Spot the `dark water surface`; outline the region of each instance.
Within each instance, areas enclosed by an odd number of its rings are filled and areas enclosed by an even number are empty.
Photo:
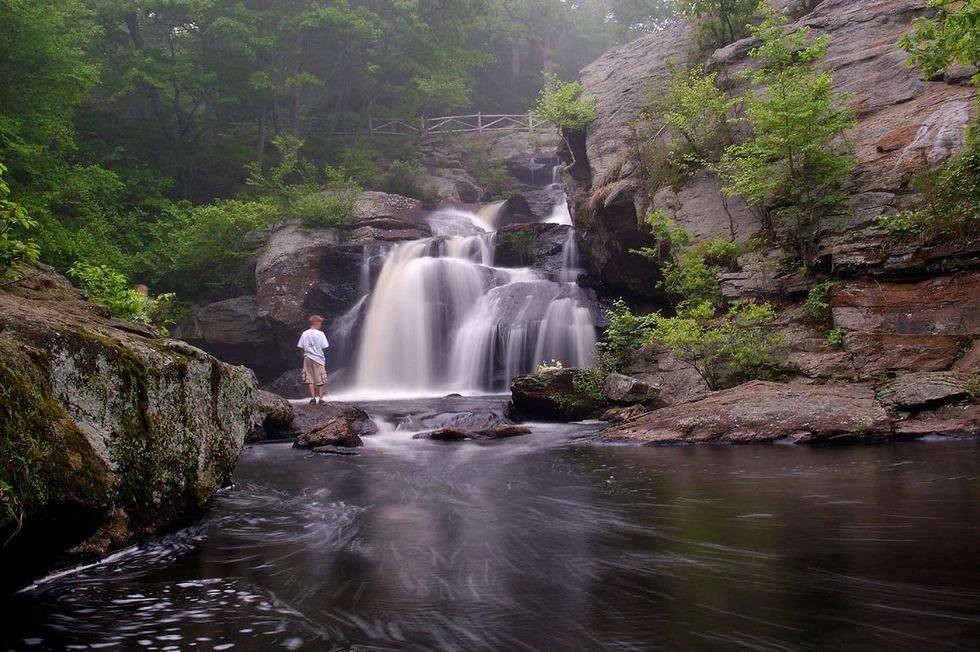
[[[589,428],[542,426],[530,437],[487,445],[411,442],[406,434],[381,434],[360,458],[312,457],[281,444],[249,448],[243,455],[234,488],[221,494],[200,524],[86,570],[65,575],[2,602],[1,649],[234,650],[342,650],[354,647],[431,650],[980,650],[980,444],[965,442],[924,442],[849,448],[761,447],[657,448],[588,447],[574,440]]]

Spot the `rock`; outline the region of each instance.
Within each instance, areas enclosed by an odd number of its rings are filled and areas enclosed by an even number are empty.
[[[280,363],[279,349],[275,337],[266,320],[258,316],[258,308],[255,296],[248,295],[208,304],[197,309],[192,316],[183,322],[174,330],[173,335],[203,349],[225,362],[247,366],[261,374],[278,371]]]
[[[661,407],[667,404],[660,397],[660,391],[640,379],[621,374],[615,373],[607,376],[604,385],[604,395],[611,403],[624,404],[648,404],[652,407]]]
[[[535,216],[528,203],[527,199],[522,194],[515,194],[510,197],[501,204],[497,210],[493,219],[495,228],[499,230],[511,225],[523,225],[531,223],[536,220]]]
[[[511,176],[522,182],[531,186],[540,187],[553,183],[553,171],[560,163],[557,153],[553,152],[542,154],[536,154],[526,150],[523,152],[515,154],[506,159],[505,164]]]
[[[970,373],[971,372],[980,372],[980,338],[973,340],[971,344],[962,351],[962,353],[953,366],[954,370]]]
[[[950,405],[934,411],[922,412],[905,421],[899,423],[896,431],[898,435],[906,437],[917,437],[935,435],[959,438],[971,438],[980,437],[980,405],[972,404],[970,405]]]
[[[966,388],[968,376],[964,374],[948,372],[921,372],[903,375],[878,387],[877,396],[884,406],[905,411],[917,411],[934,408],[970,398]]]
[[[313,449],[313,453],[325,455],[348,456],[359,456],[360,452],[351,448],[347,448],[339,446],[329,445],[327,446],[321,446]]]
[[[373,191],[360,193],[355,205],[350,234],[345,240],[345,244],[368,244],[378,242],[393,242],[418,239],[430,236],[431,232],[424,218],[424,208],[421,201],[393,194]]]
[[[640,404],[635,404],[631,405],[621,405],[612,407],[606,410],[600,415],[599,420],[614,423],[621,423],[635,420],[641,416],[650,412],[650,409]]]
[[[309,297],[319,281],[322,267],[328,251],[341,241],[336,230],[302,230],[298,224],[292,223],[272,234],[259,256],[256,267],[256,280],[257,290],[256,303],[258,317],[266,319],[283,333],[299,333],[306,328],[310,310]]]
[[[106,317],[102,307],[83,302],[66,281],[48,268],[39,268],[31,279],[0,289],[0,443],[2,474],[24,511],[24,528],[3,547],[5,570],[0,586],[11,589],[57,567],[95,559],[183,521],[229,481],[244,440],[258,421],[255,375],[249,370],[224,364],[197,348]],[[9,521],[0,524],[0,536],[5,541],[13,532]]]
[[[268,392],[282,396],[296,399],[309,396],[308,387],[302,383],[302,369],[288,370],[264,387]]]
[[[449,412],[434,414],[418,414],[407,417],[399,423],[398,429],[404,431],[412,431],[450,429],[466,431],[486,431],[502,426],[511,425],[510,421],[500,414],[495,412]]]
[[[870,388],[862,385],[789,385],[760,381],[754,381],[729,390],[714,393],[699,401],[676,405],[654,412],[608,430],[603,436],[603,441],[651,444],[682,443],[744,443],[771,442],[784,439],[797,443],[804,443],[888,437],[892,435],[892,421]]]
[[[476,431],[449,427],[414,435],[412,439],[423,440],[444,441],[448,442],[472,440],[492,440],[527,435],[532,431],[528,428],[510,424],[498,426],[488,429]]]
[[[980,273],[940,277],[916,283],[856,281],[838,284],[832,298],[832,313],[834,324],[845,331],[845,348],[860,371],[867,377],[894,371],[940,371],[949,369],[961,355],[963,340],[980,336],[980,294],[976,290],[980,281]]]
[[[296,417],[294,409],[291,403],[282,397],[267,391],[259,390],[257,395],[259,412],[262,420],[260,427],[255,430],[249,438],[249,441],[261,441],[274,438],[290,436],[290,430]]]
[[[313,449],[325,446],[336,446],[354,448],[364,446],[361,437],[376,434],[377,427],[363,410],[354,406],[342,403],[328,403],[324,405],[300,405],[294,407],[296,417],[291,428],[297,435],[293,448]]]
[[[835,90],[848,95],[858,123],[847,133],[857,158],[850,219],[829,225],[823,239],[823,259],[837,271],[873,268],[883,273],[913,275],[922,268],[940,272],[950,249],[962,250],[963,242],[929,251],[914,245],[891,254],[884,231],[876,225],[876,218],[902,209],[909,193],[908,179],[925,155],[933,165],[941,163],[962,145],[966,128],[975,113],[975,89],[967,84],[922,80],[916,70],[904,66],[905,55],[894,45],[913,19],[929,10],[916,0],[856,4],[848,0],[825,0],[805,9],[795,25],[809,25],[815,38],[826,34],[831,38],[825,66],[835,70]],[[656,264],[629,256],[629,249],[650,244],[643,219],[650,205],[665,209],[674,220],[693,231],[698,241],[734,230],[737,239],[748,238],[757,227],[750,211],[718,192],[718,179],[702,172],[675,189],[663,189],[646,198],[647,182],[640,178],[643,167],[629,155],[636,125],[648,125],[652,137],[659,126],[645,114],[648,94],[661,95],[675,69],[685,69],[702,59],[691,37],[692,24],[684,20],[611,50],[581,71],[584,93],[598,98],[597,118],[589,130],[577,162],[582,172],[568,177],[573,220],[578,229],[582,254],[608,291],[661,302],[656,289]],[[749,37],[717,51],[709,57],[708,67],[722,72],[735,95],[749,89],[737,74],[753,64],[747,55],[756,42]],[[980,252],[965,252],[980,262]],[[729,279],[735,283],[751,279]]]
[[[516,224],[505,227],[497,232],[495,240],[494,265],[504,267],[530,267],[556,279],[563,267],[566,244],[574,234],[571,227],[552,223],[540,223],[536,224]]]
[[[690,401],[700,397],[710,391],[705,381],[693,367],[673,357],[662,347],[648,344],[635,353],[631,362],[629,374],[648,385],[659,392],[659,398],[668,405]]]
[[[574,379],[579,370],[573,369],[548,370],[542,373],[519,376],[513,379],[511,387],[512,397],[511,412],[525,419],[539,419],[551,421],[574,421],[583,419],[594,413],[600,406],[598,402],[582,393],[574,387]]]

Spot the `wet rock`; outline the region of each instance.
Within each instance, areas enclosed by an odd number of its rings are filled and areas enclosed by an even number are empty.
[[[505,164],[511,176],[526,184],[539,187],[552,183],[553,177],[553,169],[560,164],[557,153],[534,154],[528,151],[513,155],[507,159]]]
[[[522,224],[528,224],[534,222],[536,218],[528,203],[527,199],[522,194],[514,194],[502,203],[497,210],[494,217],[495,227],[499,230],[511,225]]]
[[[896,431],[898,435],[906,437],[918,437],[932,435],[960,438],[973,438],[980,437],[980,405],[972,404],[970,405],[954,405],[943,407],[937,410],[922,412],[898,424]]]
[[[249,441],[262,441],[282,437],[289,437],[291,428],[296,417],[294,409],[291,403],[282,397],[267,391],[259,390],[257,395],[259,411],[262,420],[260,426],[249,436]]]
[[[476,431],[449,427],[414,435],[413,439],[422,440],[445,441],[450,442],[472,440],[492,440],[516,437],[531,434],[530,428],[509,424]]]
[[[635,404],[640,403],[649,405],[653,407],[661,407],[667,404],[660,398],[660,390],[634,377],[616,373],[608,375],[604,384],[604,395],[609,402],[620,404]]]
[[[667,407],[610,429],[603,436],[604,441],[650,444],[687,443],[752,443],[785,440],[801,443],[881,438],[892,436],[892,422],[870,387],[859,385],[792,385],[755,381],[732,389],[714,393],[701,400]]]
[[[378,242],[393,242],[418,239],[431,236],[431,232],[424,218],[424,208],[421,201],[393,194],[373,191],[361,192],[355,206],[351,226],[351,232],[345,240],[346,244],[368,244]]]
[[[258,421],[255,374],[245,368],[228,365],[187,344],[106,317],[103,308],[82,301],[67,281],[48,268],[39,268],[31,278],[0,290],[0,451],[18,451],[18,457],[4,459],[4,478],[20,501],[25,515],[23,529],[4,546],[5,571],[0,580],[0,588],[10,588],[56,567],[97,558],[185,520],[229,480],[244,441]],[[7,521],[0,523],[0,537],[5,541],[13,533]]]
[[[917,411],[934,408],[968,399],[967,385],[968,375],[951,372],[922,372],[903,375],[880,386],[877,391],[878,399],[886,406],[897,410],[910,411]]]
[[[463,412],[425,413],[408,416],[400,421],[398,429],[404,431],[437,430],[445,428],[467,431],[478,431],[489,430],[497,427],[511,424],[511,422],[502,415],[496,412],[477,412],[461,411]]]
[[[291,428],[297,435],[293,448],[313,449],[324,446],[336,446],[354,448],[364,446],[361,437],[377,434],[377,427],[363,410],[352,405],[341,403],[328,403],[324,405],[300,405],[294,407],[296,417]]]
[[[324,455],[349,456],[359,456],[360,452],[351,448],[332,445],[322,446],[313,449],[313,453]]]
[[[511,413],[523,419],[533,420],[537,419],[549,421],[576,421],[588,417],[601,407],[597,401],[579,391],[574,385],[574,379],[578,369],[560,369],[515,377],[512,382],[511,389],[512,394]]]
[[[495,239],[494,264],[503,267],[530,267],[554,278],[563,268],[563,255],[568,238],[572,235],[572,227],[551,223],[540,223],[536,224],[516,224],[505,227],[498,232]]]

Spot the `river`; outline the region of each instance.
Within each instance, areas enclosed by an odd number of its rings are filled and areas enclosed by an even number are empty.
[[[783,446],[642,448],[595,446],[588,440],[596,426],[537,425],[532,436],[487,444],[413,441],[404,433],[379,434],[358,457],[312,456],[280,443],[246,448],[233,487],[222,492],[196,524],[92,567],[61,575],[1,602],[4,618],[0,649],[273,650],[413,649],[418,650],[974,650],[980,648],[980,443],[926,441],[888,445],[820,448]]]

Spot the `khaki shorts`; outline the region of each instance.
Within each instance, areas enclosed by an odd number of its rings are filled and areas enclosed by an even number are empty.
[[[304,364],[302,374],[302,382],[305,384],[312,384],[318,386],[324,386],[327,382],[327,374],[324,366],[309,358],[304,358]]]

